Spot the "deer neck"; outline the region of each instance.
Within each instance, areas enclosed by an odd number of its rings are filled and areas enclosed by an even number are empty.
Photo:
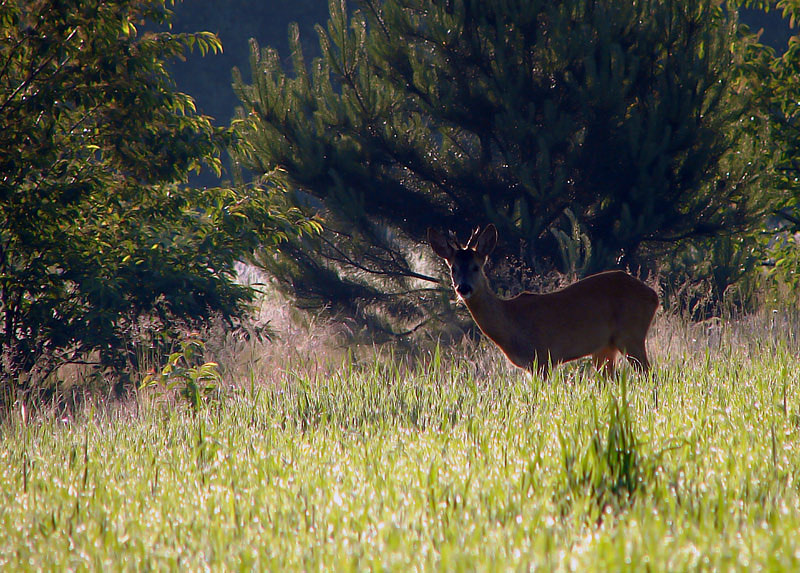
[[[488,284],[488,280],[484,282],[485,288],[479,289],[469,298],[464,301],[473,318],[483,333],[499,346],[505,350],[509,342],[509,328],[505,302],[492,291]]]

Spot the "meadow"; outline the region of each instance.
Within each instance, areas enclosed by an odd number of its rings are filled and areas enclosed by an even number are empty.
[[[800,568],[800,423],[798,333],[800,319],[795,313],[764,313],[741,320],[695,324],[658,317],[649,344],[655,371],[643,379],[626,366],[616,379],[603,380],[584,362],[560,367],[544,382],[510,366],[486,343],[438,347],[412,359],[373,349],[324,358],[294,338],[230,356],[219,391],[196,412],[176,397],[147,388],[124,402],[92,402],[75,412],[15,410],[0,428],[0,569],[7,570],[361,570],[439,570],[674,571],[703,570],[792,571]]]

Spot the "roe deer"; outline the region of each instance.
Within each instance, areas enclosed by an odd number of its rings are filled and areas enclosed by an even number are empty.
[[[428,229],[428,240],[434,252],[445,260],[450,268],[455,291],[464,302],[481,331],[497,345],[514,365],[533,371],[535,366],[542,378],[547,376],[552,365],[592,355],[595,367],[613,376],[615,361],[620,353],[624,354],[638,371],[647,372],[650,367],[646,352],[645,338],[659,302],[655,291],[634,277],[622,271],[609,271],[590,276],[560,290],[546,294],[523,293],[508,300],[498,298],[491,289],[484,271],[484,264],[497,243],[497,229],[491,224],[482,231],[476,229],[465,246],[433,229]]]

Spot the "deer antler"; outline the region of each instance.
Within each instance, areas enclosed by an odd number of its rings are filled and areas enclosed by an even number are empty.
[[[476,243],[481,230],[480,225],[474,229],[466,245],[466,248],[475,248]]]

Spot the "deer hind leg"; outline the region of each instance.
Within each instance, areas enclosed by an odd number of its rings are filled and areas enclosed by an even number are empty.
[[[595,368],[605,376],[609,377],[613,377],[615,370],[615,364],[620,351],[613,345],[609,345],[592,354],[592,360]]]

